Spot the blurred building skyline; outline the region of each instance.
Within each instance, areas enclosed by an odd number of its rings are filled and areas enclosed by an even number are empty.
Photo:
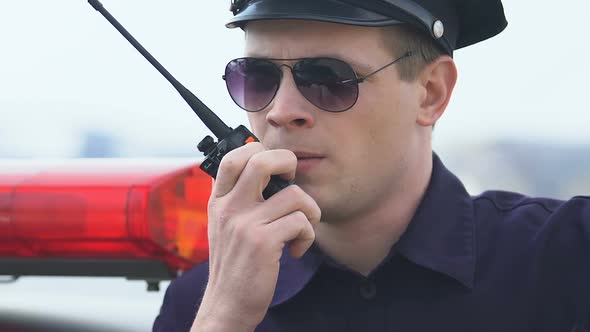
[[[499,140],[485,143],[465,144],[460,146],[435,148],[436,152],[448,168],[462,180],[471,194],[475,195],[487,190],[501,190],[514,191],[533,196],[541,196],[565,199],[577,195],[590,195],[590,144],[575,145],[555,143],[532,142],[521,140]],[[77,140],[78,147],[62,155],[50,157],[55,159],[85,158],[193,158],[197,161],[203,159],[202,155],[196,148],[197,137],[192,145],[180,147],[170,142],[161,141],[162,145],[154,146],[127,141],[116,135],[96,129],[83,132]],[[39,159],[39,151],[22,151],[8,145],[0,145],[0,164],[3,158],[16,158]]]

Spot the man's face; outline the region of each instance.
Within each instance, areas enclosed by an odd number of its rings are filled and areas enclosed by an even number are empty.
[[[411,154],[424,153],[419,133],[420,127],[416,122],[420,91],[417,83],[404,82],[399,79],[394,65],[378,73],[359,85],[359,97],[353,108],[341,113],[326,112],[313,105],[297,90],[290,69],[281,66],[284,75],[279,90],[271,104],[262,111],[248,114],[253,131],[268,149],[288,149],[300,156],[295,182],[316,200],[322,210],[323,221],[332,222],[365,214],[385,203],[385,199],[403,191],[401,179],[411,173],[407,161],[414,159]],[[246,56],[279,59],[293,59],[309,57],[333,57],[349,62],[359,77],[363,76],[394,60],[391,50],[385,49],[381,29],[297,20],[253,22],[248,25],[246,31]],[[295,62],[277,61],[292,66]]]

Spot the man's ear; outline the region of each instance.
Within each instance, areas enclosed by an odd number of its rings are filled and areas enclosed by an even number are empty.
[[[443,114],[449,102],[457,80],[457,69],[453,59],[448,56],[442,56],[425,67],[418,78],[424,92],[422,98],[418,115],[416,120],[419,125],[424,126],[433,126],[436,122]]]

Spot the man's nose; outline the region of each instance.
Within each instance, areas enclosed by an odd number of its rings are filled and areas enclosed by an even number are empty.
[[[314,113],[317,111],[315,106],[310,103],[301,93],[297,88],[294,79],[291,69],[286,64],[281,67],[283,73],[282,80],[279,88],[266,116],[267,122],[274,127],[283,127],[287,129],[304,128],[314,127],[315,121]]]

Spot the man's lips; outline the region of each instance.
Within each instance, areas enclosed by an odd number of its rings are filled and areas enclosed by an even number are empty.
[[[320,154],[317,153],[307,152],[294,151],[294,153],[296,156],[298,160],[307,159],[319,159],[324,158],[324,156]]]
[[[297,173],[300,174],[307,172],[319,165],[326,156],[316,153],[306,152],[294,151],[298,161],[297,164]]]

